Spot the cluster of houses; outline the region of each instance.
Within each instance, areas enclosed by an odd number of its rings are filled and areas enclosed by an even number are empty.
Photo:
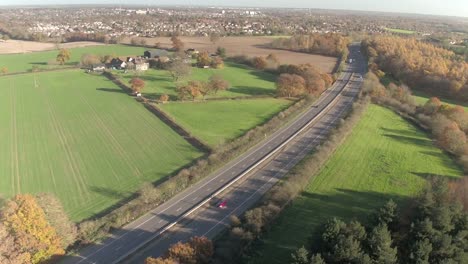
[[[104,63],[96,64],[91,65],[89,70],[95,72],[101,72],[107,69],[118,70],[128,70],[145,71],[152,67],[158,67],[171,61],[170,53],[166,50],[160,49],[156,49],[152,50],[148,50],[143,53],[143,56],[120,58],[122,57],[117,57],[112,59],[109,63],[105,64]],[[190,63],[190,59],[193,54],[198,54],[199,52],[194,49],[188,49],[184,52],[187,54],[188,58],[184,59],[184,62]]]

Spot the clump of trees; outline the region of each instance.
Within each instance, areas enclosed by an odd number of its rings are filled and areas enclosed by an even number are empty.
[[[270,47],[278,49],[284,49],[302,52],[318,54],[330,56],[342,56],[343,53],[347,51],[347,47],[349,43],[349,39],[345,37],[340,34],[336,34],[332,33],[322,34],[315,33],[308,35],[295,35],[289,38],[278,38],[273,41],[270,45]]]
[[[374,38],[365,40],[362,43],[363,52],[369,57],[369,69],[375,72],[382,70],[381,74],[387,74],[392,78],[406,83],[412,87],[422,90],[430,94],[437,95],[459,99],[468,99],[468,63],[463,58],[448,50],[411,38],[405,38],[390,36],[379,36]]]
[[[0,212],[0,263],[42,263],[50,261],[54,258],[64,254],[64,249],[70,245],[75,241],[77,232],[74,224],[69,220],[60,203],[56,198],[50,195],[42,194],[37,197],[27,194],[18,194],[4,204]]]
[[[56,60],[60,65],[64,65],[66,62],[70,60],[71,56],[71,52],[67,49],[60,49],[58,55],[56,56]]]
[[[217,74],[213,74],[207,82],[203,81],[199,81],[193,80],[188,82],[187,84],[178,86],[176,89],[178,96],[179,100],[185,100],[189,98],[193,100],[200,96],[202,96],[204,100],[206,96],[212,94],[216,94],[220,91],[227,90],[230,86],[229,82],[224,79],[221,75]]]
[[[145,260],[145,264],[158,264],[168,263],[176,264],[174,263],[195,264],[209,264],[214,251],[212,242],[205,237],[193,237],[186,243],[179,242],[170,247],[164,257],[154,258],[149,257]]]
[[[196,63],[197,66],[201,68],[203,68],[207,66],[209,66],[216,69],[220,69],[224,67],[224,62],[221,56],[210,57],[209,53],[205,51],[204,52],[200,52],[196,57],[197,62]]]
[[[331,76],[325,73],[320,72],[317,68],[309,64],[304,64],[302,65],[281,65],[277,70],[280,75],[276,83],[277,89],[277,94],[280,96],[299,96],[307,94],[313,96],[319,96],[326,88],[332,84],[333,80]]]
[[[462,106],[451,106],[447,104],[443,104],[437,97],[432,97],[422,106],[417,106],[412,96],[409,88],[405,84],[397,85],[393,83],[384,86],[376,75],[372,73],[368,73],[363,85],[363,91],[371,96],[375,102],[389,107],[401,113],[412,121],[417,123],[421,127],[431,132],[432,135],[440,148],[454,155],[465,171],[468,171],[468,141],[467,137],[468,131],[468,114]]]
[[[142,92],[140,91],[144,88],[145,84],[144,80],[140,79],[142,78],[134,77],[129,82],[131,86],[132,91],[136,94]]]
[[[370,223],[366,226],[357,221],[352,221],[347,223],[335,218],[328,221],[318,237],[311,236],[312,243],[308,248],[302,247],[293,254],[291,263],[329,263],[385,263],[389,264],[398,263],[466,263],[468,259],[466,252],[468,245],[468,215],[461,205],[461,200],[466,198],[460,197],[453,186],[461,186],[466,187],[466,181],[454,181],[448,185],[446,178],[431,178],[425,190],[413,201],[413,208],[399,212],[396,204],[391,200],[373,214]]]

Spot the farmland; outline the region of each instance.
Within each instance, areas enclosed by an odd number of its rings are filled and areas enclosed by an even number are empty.
[[[214,97],[235,97],[255,95],[274,95],[275,85],[275,76],[266,72],[261,72],[240,64],[226,62],[224,69],[204,69],[193,67],[191,75],[179,80],[180,84],[189,80],[202,80],[207,81],[212,74],[219,74],[230,83],[230,89],[227,91],[222,91],[215,95],[207,96],[207,98]],[[142,92],[145,97],[156,99],[162,94],[166,94],[170,96],[172,100],[176,99],[176,85],[168,71],[162,70],[150,70],[143,73],[139,74],[139,78],[143,79],[146,84]],[[131,72],[127,73],[118,73],[124,83],[128,83],[134,76],[134,73]]]
[[[267,48],[267,45],[275,39],[271,37],[256,37],[252,36],[246,37],[229,36],[227,37],[223,37],[215,43],[211,42],[209,37],[179,37],[185,44],[185,48],[194,48],[203,51],[207,51],[213,54],[218,46],[226,49],[228,56],[242,55],[246,55],[250,57],[259,56],[266,56],[271,53],[276,54],[281,64],[303,64],[310,63],[312,64],[324,72],[331,73],[337,62],[337,58],[325,56],[303,53],[284,50],[278,50]],[[164,48],[168,48],[172,46],[170,38],[166,37],[157,37],[155,38],[149,38],[145,39],[149,45],[153,45],[157,44]],[[131,39],[126,39],[129,44]]]
[[[78,221],[89,217],[106,209],[135,192],[143,182],[154,182],[163,178],[202,155],[199,151],[189,144],[161,121],[104,77],[89,75],[76,70],[9,76],[0,77],[0,116],[2,140],[0,146],[0,193],[8,197],[17,193],[28,193],[51,192],[58,196],[72,219]],[[93,47],[93,51],[83,50],[85,52],[110,52],[109,47]],[[125,52],[126,48],[118,47],[120,52]]]
[[[409,35],[417,33],[415,31],[402,29],[392,28],[385,28],[385,30],[387,30],[389,32],[401,34],[405,34]]]
[[[42,69],[49,69],[60,68],[61,66],[57,64],[56,59],[58,53],[57,49],[52,51],[45,51],[28,53],[18,54],[0,54],[0,67],[7,67],[10,73],[17,72],[26,72],[31,70],[34,65]],[[119,45],[101,45],[99,46],[94,46],[75,48],[70,49],[71,55],[70,61],[67,62],[65,66],[76,65],[80,61],[82,54],[113,55],[121,56],[130,55],[143,55],[144,48]]]
[[[240,136],[255,126],[264,122],[269,119],[275,114],[290,105],[292,101],[269,98],[267,99],[237,100],[217,101],[208,101],[200,103],[175,103],[162,105],[161,108],[171,116],[181,125],[186,129],[190,131],[197,137],[212,146],[215,146],[226,141]]]
[[[406,198],[415,194],[421,189],[428,175],[455,177],[462,175],[462,172],[452,160],[438,148],[434,146],[431,140],[423,133],[391,111],[376,105],[371,105],[351,134],[337,150],[321,171],[313,179],[302,194],[294,200],[291,206],[285,209],[278,220],[264,238],[264,242],[257,250],[260,255],[254,259],[253,263],[289,263],[291,253],[299,247],[306,244],[313,230],[321,226],[328,219],[336,217],[348,220],[352,219],[365,220],[367,215],[374,209],[382,205],[390,198],[399,203],[404,203]]]

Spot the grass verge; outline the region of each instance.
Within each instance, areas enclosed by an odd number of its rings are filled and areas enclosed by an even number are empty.
[[[160,108],[174,118],[177,123],[183,126],[186,130],[190,131],[196,136],[213,147],[238,137],[244,134],[251,129],[260,124],[262,124],[271,118],[276,114],[291,105],[292,101],[281,99],[268,98],[269,99],[238,100],[216,101],[208,101],[196,103],[175,103],[159,105]]]
[[[328,219],[332,217],[363,220],[374,209],[380,206],[390,198],[398,202],[404,202],[406,198],[417,193],[423,186],[427,175],[437,175],[455,177],[462,175],[461,169],[443,152],[432,144],[431,140],[422,132],[388,109],[372,104],[361,120],[354,129],[351,134],[322,169],[312,180],[301,195],[294,200],[291,206],[284,210],[269,232],[264,235],[261,245],[257,247],[251,263],[288,263],[291,255],[297,248],[307,243],[307,239],[317,227],[321,226]]]

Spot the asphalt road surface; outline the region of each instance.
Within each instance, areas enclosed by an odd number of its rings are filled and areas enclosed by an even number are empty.
[[[84,264],[95,263],[142,263],[147,256],[160,256],[173,244],[179,241],[185,241],[194,236],[205,236],[212,238],[229,225],[229,216],[234,215],[240,215],[251,207],[282,177],[308,153],[324,139],[337,122],[350,108],[360,90],[365,69],[365,63],[359,51],[359,45],[351,45],[350,50],[350,56],[353,60],[332,87],[325,91],[318,101],[303,114],[245,153],[222,168],[148,213],[116,232],[99,244],[91,246],[80,251],[78,255],[68,257],[61,263],[80,263]],[[227,207],[222,209],[215,206],[216,202],[227,199]]]

